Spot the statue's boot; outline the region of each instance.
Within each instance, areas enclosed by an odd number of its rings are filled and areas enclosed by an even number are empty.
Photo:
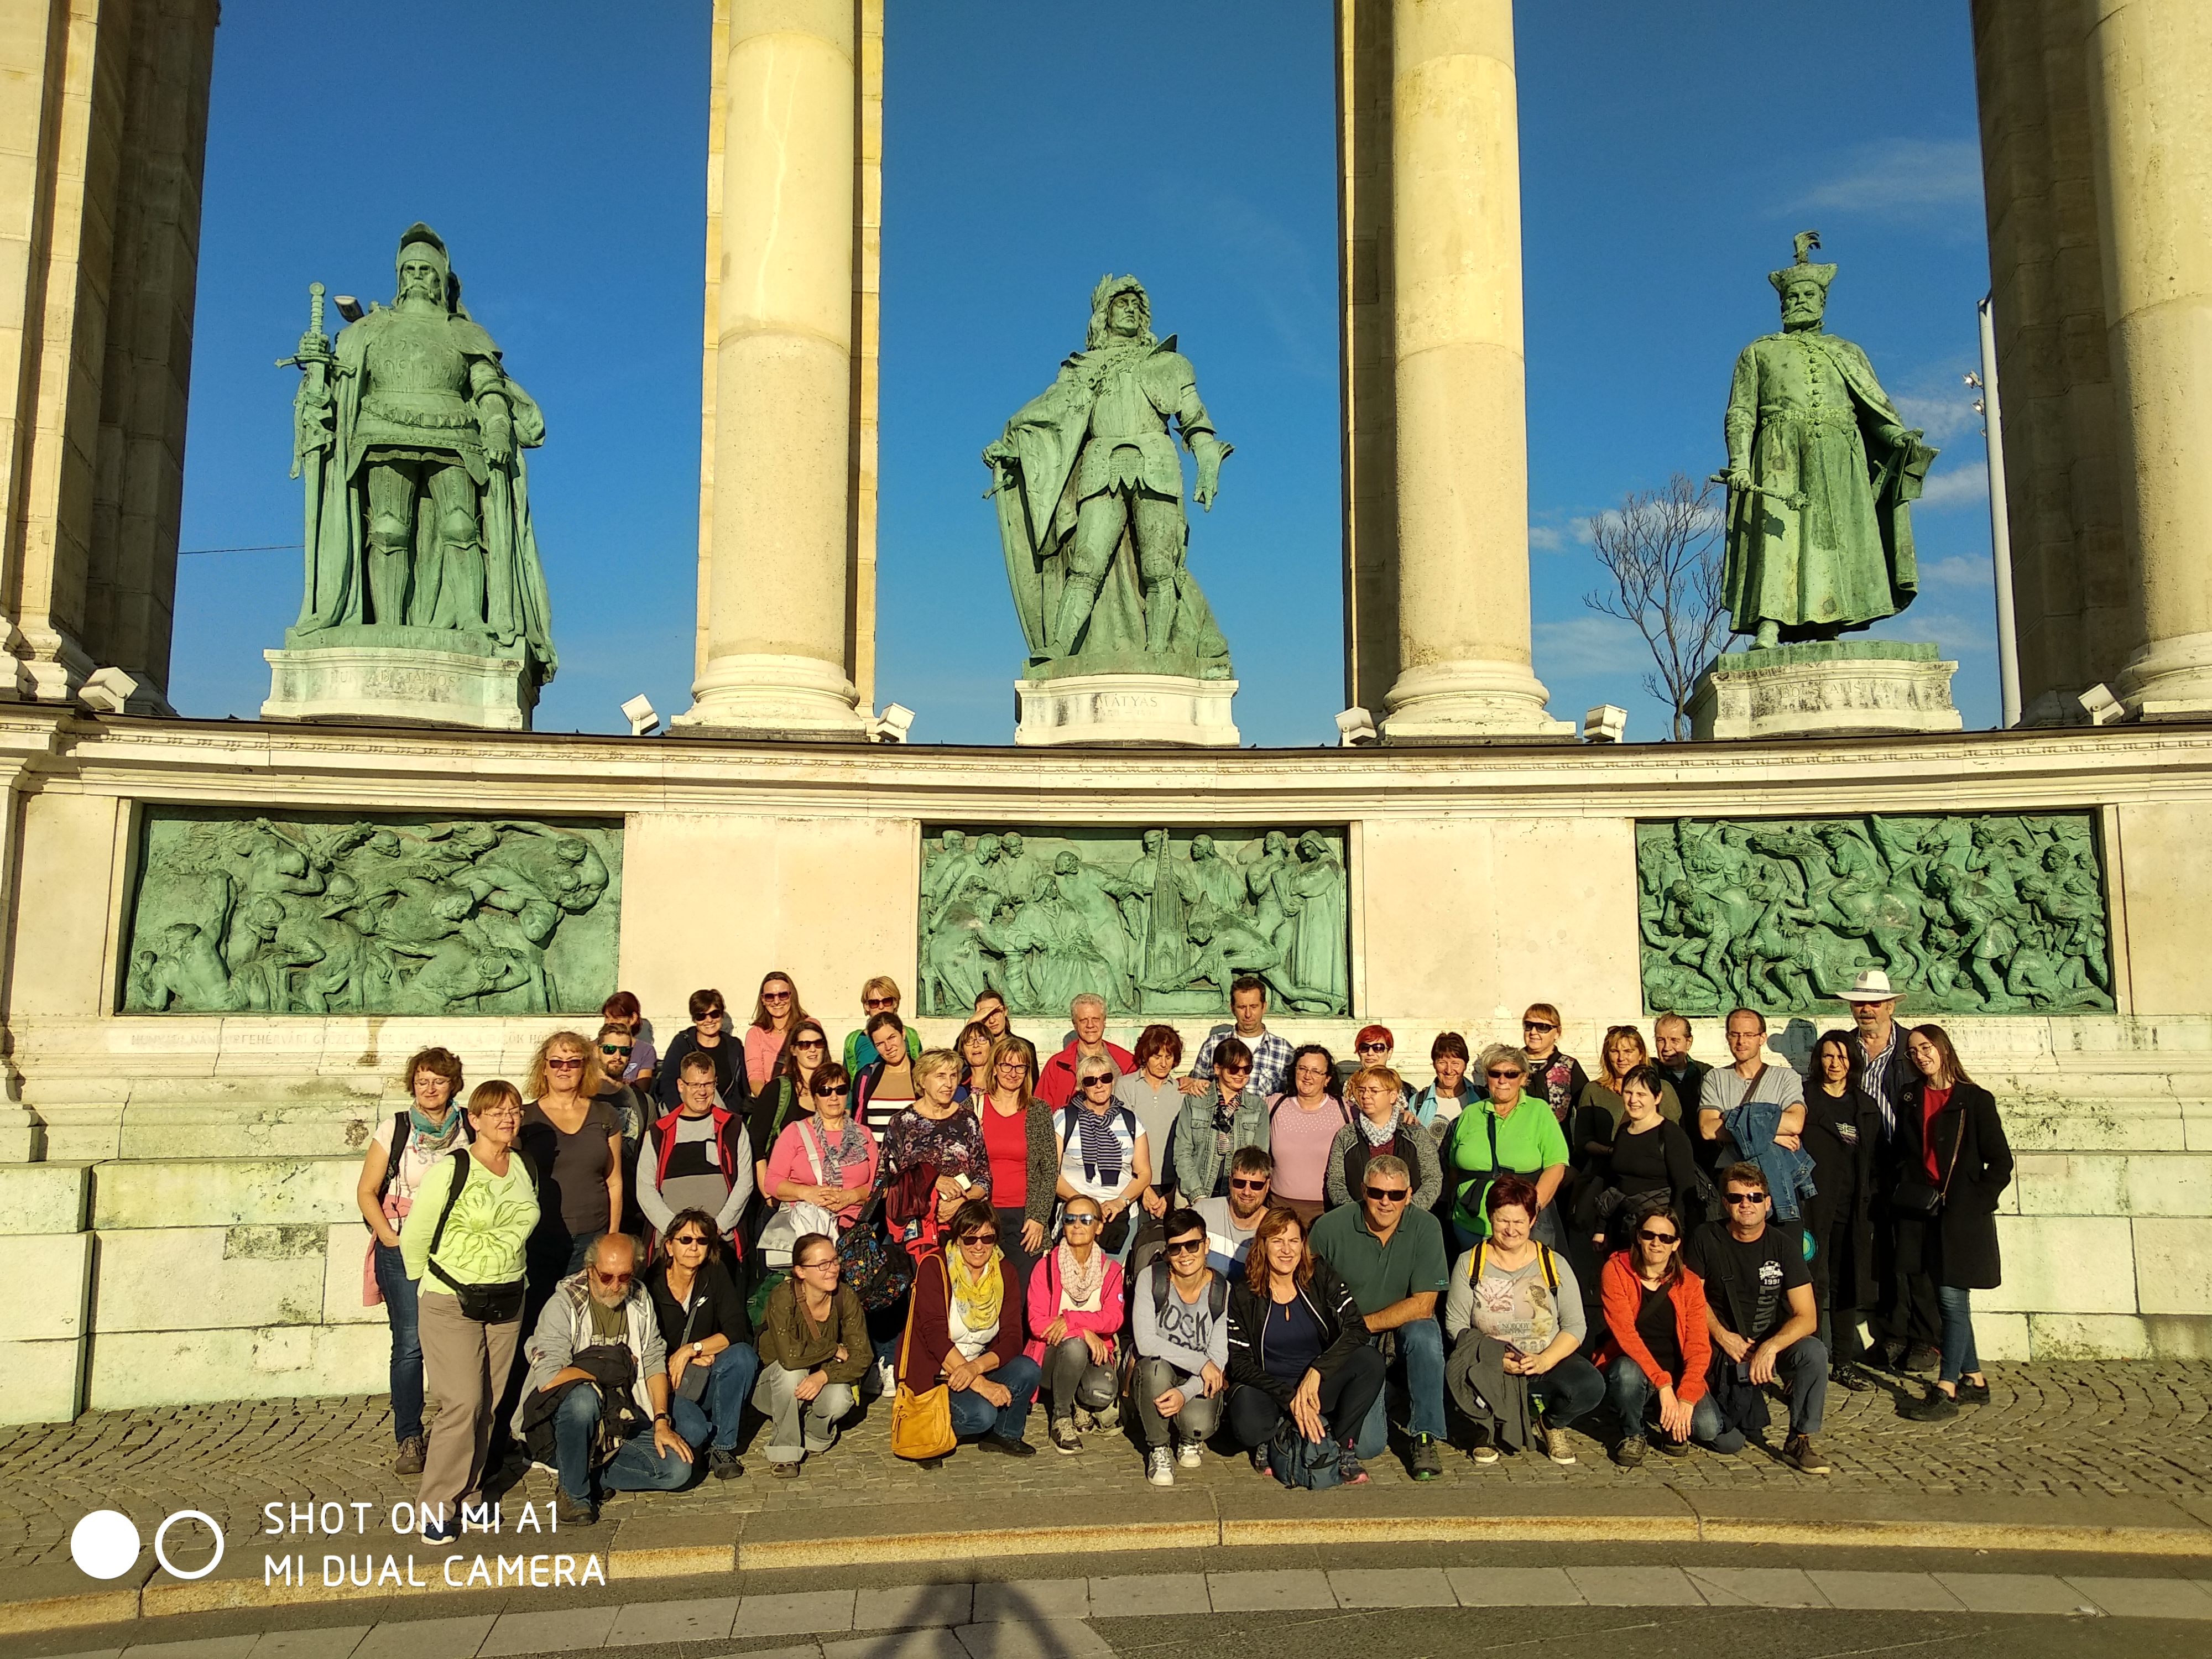
[[[1176,595],[1171,565],[1163,571],[1146,570],[1145,601],[1146,616],[1146,650],[1156,656],[1168,650],[1176,612]]]
[[[1075,638],[1087,622],[1103,584],[1103,579],[1076,575],[1069,577],[1063,589],[1060,604],[1049,641],[1054,654],[1065,656],[1073,652]]]
[[[1771,618],[1762,620],[1759,624],[1755,636],[1755,648],[1768,649],[1776,647],[1778,643],[1779,624],[1778,621]]]

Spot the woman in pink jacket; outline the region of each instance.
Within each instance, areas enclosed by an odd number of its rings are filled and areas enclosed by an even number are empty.
[[[879,1158],[877,1143],[848,1112],[850,1081],[842,1066],[827,1061],[817,1066],[807,1082],[813,1106],[811,1114],[796,1113],[781,1133],[767,1161],[766,1195],[775,1203],[806,1202],[831,1212],[841,1231],[856,1222],[872,1187]]]
[[[1080,1194],[1065,1201],[1060,1243],[1030,1273],[1027,1297],[1028,1322],[1032,1336],[1024,1352],[1043,1368],[1042,1390],[1049,1395],[1050,1438],[1057,1452],[1071,1455],[1082,1449],[1076,1412],[1083,1410],[1088,1427],[1098,1428],[1117,1397],[1116,1336],[1124,1318],[1122,1266],[1097,1245],[1103,1212],[1098,1200]]]

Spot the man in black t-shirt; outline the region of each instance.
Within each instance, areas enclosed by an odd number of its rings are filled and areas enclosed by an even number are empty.
[[[1830,1468],[1813,1439],[1820,1430],[1828,1375],[1828,1353],[1816,1336],[1818,1312],[1800,1229],[1770,1226],[1767,1182],[1759,1165],[1745,1161],[1725,1169],[1721,1181],[1726,1218],[1708,1224],[1692,1234],[1683,1264],[1705,1282],[1709,1330],[1713,1340],[1712,1379],[1717,1401],[1782,1376],[1790,1394],[1790,1427],[1782,1457],[1804,1474],[1826,1474]]]

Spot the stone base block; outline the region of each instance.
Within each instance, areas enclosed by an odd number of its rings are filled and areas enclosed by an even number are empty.
[[[416,726],[443,726],[494,731],[528,731],[538,690],[528,665],[520,656],[478,656],[463,652],[368,645],[330,645],[263,652],[272,672],[272,692],[260,711],[264,720],[301,721],[364,721]]]
[[[0,1342],[0,1425],[72,1422],[82,1407],[81,1382],[85,1346],[80,1339]]]
[[[1237,748],[1239,739],[1231,708],[1238,682],[1162,675],[1113,673],[1064,677],[1043,682],[1016,681],[1018,721],[1015,742],[1023,746],[1087,744]]]
[[[150,1333],[102,1333],[93,1340],[86,1403],[92,1410],[113,1411],[239,1400],[381,1393],[389,1386],[389,1328],[365,1323],[338,1328],[301,1326]]]
[[[1963,722],[1952,701],[1950,685],[1957,664],[1938,660],[1936,646],[1928,643],[1860,641],[1789,645],[1721,656],[1699,678],[1691,708],[1693,735],[1698,740],[1902,734],[1960,731]]]

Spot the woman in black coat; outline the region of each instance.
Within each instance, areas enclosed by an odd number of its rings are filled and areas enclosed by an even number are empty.
[[[1851,1032],[1838,1029],[1823,1034],[1815,1045],[1804,1086],[1806,1116],[1801,1147],[1814,1159],[1815,1194],[1806,1205],[1805,1222],[1815,1248],[1811,1267],[1820,1316],[1818,1336],[1831,1354],[1831,1382],[1860,1392],[1876,1386],[1862,1365],[1864,1347],[1858,1333],[1857,1310],[1878,1305],[1872,1208],[1875,1195],[1875,1153],[1881,1139],[1880,1109],[1863,1088],[1863,1064]]]
[[[1942,1362],[1938,1382],[1905,1414],[1917,1420],[1941,1421],[1956,1415],[1961,1404],[1986,1402],[1989,1394],[1975,1347],[1970,1301],[1972,1290],[1996,1288],[2002,1280],[1996,1213],[1999,1196],[2013,1177],[2014,1160],[1993,1097],[1964,1073],[1948,1035],[1940,1026],[1925,1024],[1909,1031],[1905,1048],[1916,1073],[1903,1091],[1899,1118],[1900,1171],[1892,1208],[1898,1231],[1899,1272],[1917,1272],[1932,1281],[1942,1320]]]

